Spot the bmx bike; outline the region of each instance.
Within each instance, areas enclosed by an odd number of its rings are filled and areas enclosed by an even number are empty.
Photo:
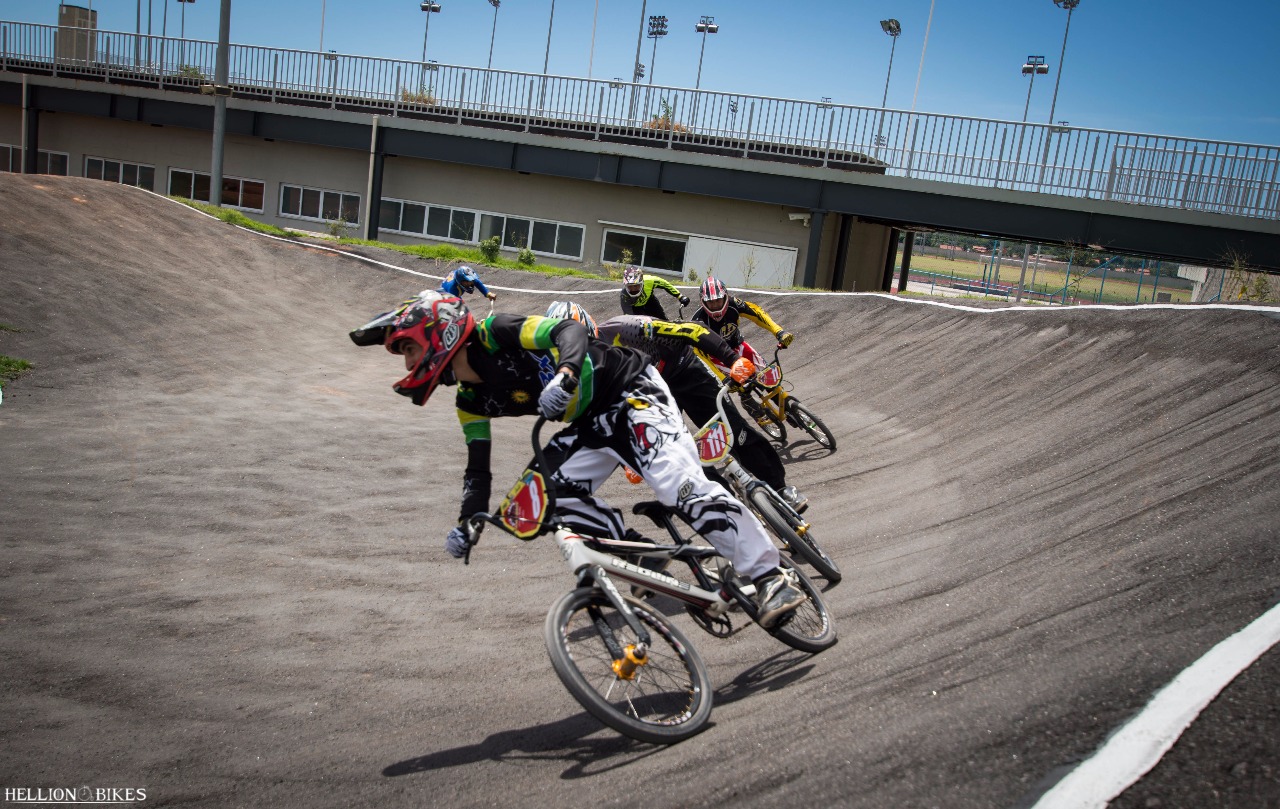
[[[635,504],[633,510],[668,528],[671,544],[592,537],[573,531],[556,517],[553,486],[540,470],[547,468],[539,436],[546,419],[539,417],[532,433],[535,462],[523,473],[495,513],[478,512],[465,522],[469,545],[474,546],[487,523],[526,541],[550,533],[578,583],[549,609],[544,625],[544,638],[553,669],[570,694],[600,722],[629,737],[650,743],[671,745],[703,731],[711,714],[713,691],[707,669],[693,645],[669,618],[649,602],[621,592],[614,580],[679,600],[702,629],[724,638],[733,631],[728,613],[738,609],[754,620],[757,613],[754,584],[734,572],[730,563],[713,548],[681,535],[672,518],[685,516],[655,501]],[[782,565],[791,569],[809,600],[766,631],[792,648],[816,654],[837,642],[834,621],[817,588],[783,556]],[[681,563],[691,571],[693,584],[633,562],[646,558],[660,566]]]

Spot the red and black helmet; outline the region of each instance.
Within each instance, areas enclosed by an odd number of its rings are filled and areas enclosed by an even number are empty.
[[[701,285],[700,289],[701,307],[713,318],[718,319],[722,317],[726,310],[729,302],[728,292],[724,284],[713,277],[708,276]]]
[[[404,354],[403,341],[412,341],[423,348],[422,359],[405,377],[393,385],[394,391],[411,398],[414,404],[423,405],[439,383],[452,384],[451,361],[475,329],[474,318],[460,298],[433,292],[424,292],[403,309],[388,331],[385,343],[388,350],[396,354]]]

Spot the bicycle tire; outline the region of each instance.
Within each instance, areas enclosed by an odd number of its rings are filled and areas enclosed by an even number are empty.
[[[780,566],[792,569],[798,578],[800,588],[808,597],[808,603],[802,605],[783,618],[779,624],[766,630],[781,642],[800,651],[816,654],[833,646],[838,640],[833,618],[818,589],[806,575],[784,556]]]
[[[787,430],[784,422],[778,418],[755,397],[753,388],[752,394],[744,391],[740,398],[743,408],[755,423],[767,436],[776,441],[782,442],[786,440]]]
[[[750,504],[766,525],[783,543],[794,556],[798,556],[818,572],[831,585],[838,584],[842,579],[842,574],[837,564],[813,539],[811,528],[802,534],[796,531],[796,527],[786,510],[778,508],[773,499],[778,496],[762,487],[757,487],[749,493]]]
[[[702,731],[708,724],[712,706],[713,691],[708,670],[693,646],[665,616],[637,598],[622,596],[649,630],[652,643],[646,663],[639,666],[632,680],[620,678],[612,669],[612,657],[601,638],[595,621],[604,621],[621,644],[635,641],[631,628],[606,595],[596,587],[582,587],[565,594],[549,611],[544,626],[545,643],[555,672],[571,695],[590,713],[607,726],[631,738],[655,744],[670,744],[683,741]]]
[[[788,401],[789,417],[795,425],[803,429],[821,445],[832,452],[836,451],[836,439],[824,422],[804,405],[792,398]]]

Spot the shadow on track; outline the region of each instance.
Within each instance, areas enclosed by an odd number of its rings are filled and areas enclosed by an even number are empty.
[[[448,749],[400,761],[385,768],[382,772],[383,776],[394,777],[475,764],[486,761],[527,760],[555,761],[564,759],[574,763],[560,774],[565,780],[592,776],[634,763],[664,749],[618,735],[584,712],[555,722],[495,733],[476,744]],[[607,734],[597,738],[588,738],[603,732]]]

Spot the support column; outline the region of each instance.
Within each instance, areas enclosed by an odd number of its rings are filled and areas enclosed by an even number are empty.
[[[22,148],[21,173],[28,174],[36,174],[38,170],[39,140],[38,134],[39,126],[39,110],[34,104],[34,88],[29,85],[24,73],[22,92]]]
[[[383,132],[380,126],[380,116],[374,115],[372,125],[368,179],[366,187],[366,206],[364,234],[363,238],[372,241],[377,240],[380,222],[380,205],[382,189],[384,164],[385,157],[382,150]]]
[[[915,232],[908,231],[904,231],[903,257],[900,277],[899,288],[900,293],[906,291],[908,283],[911,258],[913,251]]]
[[[834,262],[831,285],[833,291],[843,291],[845,269],[848,259],[848,251],[852,219],[848,214],[841,213],[838,225],[837,247]]]
[[[820,251],[825,220],[826,210],[811,210],[810,224],[810,231],[803,280],[803,286],[811,288],[816,287],[816,282],[818,263],[818,255]]]
[[[890,228],[889,235],[887,254],[885,261],[881,290],[884,292],[892,292],[892,287],[894,270],[896,269],[897,247],[900,234],[899,230],[895,228]]]

